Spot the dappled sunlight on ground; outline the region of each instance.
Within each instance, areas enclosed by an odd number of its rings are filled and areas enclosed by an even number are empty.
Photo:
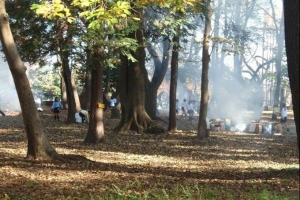
[[[44,113],[40,113],[45,132],[48,136],[51,143],[60,154],[72,155],[76,154],[86,158],[68,163],[35,161],[25,159],[27,147],[26,135],[23,128],[21,115],[16,114],[0,118],[0,198],[5,194],[21,194],[33,197],[42,197],[46,199],[60,198],[72,195],[81,197],[85,194],[104,194],[110,192],[107,188],[113,185],[120,187],[125,186],[132,182],[140,182],[142,188],[148,188],[152,185],[170,187],[177,183],[186,185],[203,184],[215,184],[225,186],[233,189],[238,188],[242,192],[246,186],[259,190],[261,185],[283,194],[294,196],[299,193],[299,155],[295,132],[283,136],[267,135],[225,131],[211,132],[210,137],[200,142],[195,140],[197,121],[189,122],[184,118],[178,119],[181,124],[188,123],[191,131],[185,131],[184,126],[180,133],[146,134],[127,133],[117,134],[109,131],[117,124],[118,120],[105,120],[105,126],[109,128],[105,132],[106,142],[95,145],[84,145],[83,141],[88,128],[88,124],[66,124],[63,120],[58,122],[53,120],[49,110],[44,109]],[[61,118],[65,119],[66,111],[61,112]],[[293,122],[289,122],[291,127]]]

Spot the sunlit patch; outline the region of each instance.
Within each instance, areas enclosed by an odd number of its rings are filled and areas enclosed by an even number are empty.
[[[83,144],[88,128],[88,124],[69,124],[53,121],[48,109],[44,109],[42,121],[45,133],[58,153],[62,155],[76,155],[83,156],[87,160],[80,160],[67,163],[62,163],[53,161],[47,162],[36,161],[24,159],[27,152],[27,140],[22,121],[22,116],[8,118],[5,124],[0,127],[0,175],[0,187],[8,191],[21,185],[25,192],[40,190],[44,197],[55,195],[75,194],[80,195],[81,191],[92,194],[102,192],[106,193],[113,183],[118,186],[136,183],[141,185],[141,190],[157,184],[169,188],[179,182],[184,185],[197,184],[214,184],[229,187],[229,184],[235,184],[239,187],[247,185],[263,186],[276,185],[289,185],[288,191],[294,191],[299,184],[294,182],[298,177],[287,177],[290,172],[293,176],[299,169],[299,155],[297,150],[296,133],[284,137],[275,135],[225,131],[211,132],[209,137],[201,141],[195,141],[197,134],[196,128],[191,131],[182,130],[176,133],[148,134],[137,134],[133,132],[118,134],[110,131],[117,122],[112,120],[105,121],[105,126],[109,128],[105,130],[106,142],[95,145]],[[197,126],[197,122],[188,124],[192,127]],[[67,113],[62,113],[63,118]]]

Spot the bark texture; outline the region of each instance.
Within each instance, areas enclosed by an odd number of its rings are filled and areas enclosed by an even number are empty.
[[[171,72],[170,91],[170,98],[169,121],[168,131],[172,132],[176,132],[177,130],[176,110],[176,95],[177,87],[178,71],[178,67],[179,47],[179,36],[174,36],[173,39],[173,46],[171,62]],[[179,32],[179,27],[177,29]]]
[[[157,93],[158,89],[163,81],[166,74],[166,72],[168,68],[170,56],[169,53],[170,45],[170,41],[168,38],[164,38],[163,43],[163,55],[161,59],[154,46],[153,46],[149,43],[147,46],[148,51],[150,54],[153,60],[155,69],[154,68],[154,73],[151,81],[150,81],[147,76],[146,89],[146,110],[149,116],[153,119],[158,119],[157,114],[156,116],[157,104]]]
[[[202,65],[201,88],[201,96],[200,113],[198,125],[198,130],[197,137],[200,141],[201,140],[208,137],[209,135],[206,122],[208,106],[209,95],[208,86],[208,75],[210,58],[209,51],[209,41],[211,29],[211,20],[212,12],[213,12],[208,2],[207,7],[207,12],[205,18],[204,43],[203,41]]]
[[[99,106],[99,104],[105,105],[103,103],[103,80],[103,65],[98,61],[94,61],[99,63],[92,69],[91,73],[92,77],[91,78],[91,92],[90,113],[90,119],[88,132],[85,139],[84,143],[92,143],[96,144],[100,142],[104,142],[105,138],[104,131],[103,110],[104,109]]]
[[[71,25],[66,22],[60,21],[57,26],[57,31],[59,39],[59,46],[60,54],[62,65],[62,77],[64,81],[66,89],[67,99],[68,109],[67,122],[70,123],[74,123],[76,122],[75,117],[75,113],[79,111],[80,109],[80,103],[74,79],[72,75],[72,71],[70,69],[69,60],[70,50],[69,50],[72,39],[72,37],[70,29]]]
[[[285,39],[287,56],[288,70],[290,85],[292,96],[293,108],[294,114],[294,118],[296,126],[298,145],[298,151],[300,151],[300,138],[299,131],[300,121],[299,114],[300,92],[299,84],[300,86],[299,77],[299,33],[299,1],[295,1],[291,2],[291,1],[284,0],[284,11]]]
[[[144,30],[141,28],[131,34],[131,37],[136,39],[140,45],[138,49],[134,52],[132,54],[138,62],[133,62],[129,60],[124,56],[122,56],[122,61],[120,83],[120,98],[122,109],[121,107],[122,113],[120,122],[114,130],[117,132],[121,132],[131,130],[142,133],[144,129],[150,125],[152,121],[145,109],[146,83],[147,76],[147,72],[145,66],[145,60],[146,52],[145,54],[144,34]],[[143,16],[143,9],[138,9],[140,16]],[[140,27],[142,27],[142,22],[140,22]]]
[[[19,100],[22,112],[23,119],[26,133],[28,141],[27,150],[27,157],[37,159],[51,159],[59,156],[50,143],[46,135],[43,131],[41,122],[37,111],[32,92],[30,86],[29,81],[26,75],[26,68],[19,55],[12,35],[9,23],[9,17],[5,9],[5,0],[0,0],[0,26],[1,30],[0,34],[3,50],[13,77]]]

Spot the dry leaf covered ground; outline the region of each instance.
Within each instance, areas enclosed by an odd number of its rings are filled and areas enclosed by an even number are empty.
[[[32,161],[24,159],[26,155],[27,142],[22,122],[22,116],[18,113],[7,113],[7,117],[0,117],[0,199],[82,199],[89,196],[94,197],[107,197],[120,189],[127,194],[133,193],[142,195],[150,191],[168,191],[172,192],[177,185],[194,187],[199,189],[209,187],[217,190],[212,199],[242,199],[245,194],[251,192],[260,192],[264,189],[285,196],[289,199],[299,199],[299,156],[295,131],[291,120],[289,124],[292,132],[283,136],[265,135],[225,131],[221,132],[212,132],[209,138],[200,142],[195,141],[197,121],[189,122],[185,117],[178,117],[178,127],[184,131],[176,133],[150,134],[137,134],[132,132],[116,134],[111,131],[118,122],[118,120],[105,119],[105,129],[106,139],[105,143],[94,145],[86,145],[82,144],[89,124],[67,124],[62,121],[54,121],[49,109],[44,108],[44,112],[40,113],[43,125],[51,143],[60,154],[79,155],[86,158],[64,164],[55,161],[51,162]],[[67,111],[61,112],[61,119],[65,116]],[[231,191],[232,197],[227,196]]]

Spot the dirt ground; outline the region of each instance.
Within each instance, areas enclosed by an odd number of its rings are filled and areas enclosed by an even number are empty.
[[[291,132],[283,135],[270,135],[225,131],[211,132],[210,137],[200,142],[195,141],[197,121],[188,121],[187,117],[178,117],[178,133],[148,134],[138,134],[131,132],[117,134],[110,131],[119,123],[117,119],[108,119],[109,113],[106,113],[105,126],[105,132],[106,138],[105,143],[94,145],[84,145],[83,143],[89,124],[67,124],[63,121],[68,111],[61,111],[61,121],[54,121],[49,108],[44,108],[44,112],[39,112],[45,132],[48,136],[51,143],[56,149],[61,154],[78,156],[78,160],[65,164],[56,161],[48,162],[35,161],[25,159],[27,147],[27,140],[22,121],[22,115],[16,112],[7,112],[5,117],[0,117],[0,199],[26,199],[59,199],[74,197],[78,199],[91,195],[105,196],[113,192],[110,188],[121,188],[130,192],[142,192],[152,189],[172,188],[177,184],[188,186],[196,185],[200,188],[210,186],[217,188],[224,188],[235,192],[233,199],[240,199],[246,191],[261,191],[263,188],[292,199],[299,199],[299,155],[295,130],[293,119],[289,118],[288,125]],[[263,121],[272,121],[267,111],[263,116]],[[221,197],[217,199],[227,199]]]

